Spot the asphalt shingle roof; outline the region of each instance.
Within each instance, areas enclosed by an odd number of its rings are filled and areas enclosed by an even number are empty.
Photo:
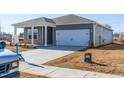
[[[82,17],[72,14],[68,14],[70,15],[67,15],[59,17],[53,19],[45,18],[47,17],[42,17],[30,20],[18,23],[12,25],[17,26],[22,26],[23,28],[23,25],[29,25],[29,26],[33,24],[36,25],[36,24],[40,24],[46,22],[47,23],[51,23],[57,25],[65,25],[80,24],[90,24],[95,23],[100,25],[106,28],[111,30],[111,28],[105,26],[97,22],[90,19],[89,19]]]
[[[51,19],[44,17],[42,17],[34,19],[21,22],[15,24],[11,24],[16,26],[20,25],[31,24],[35,24],[43,22],[44,23],[45,22],[55,24],[55,22]]]
[[[83,24],[90,23],[94,23],[96,22],[89,19],[84,18],[76,15],[70,14],[65,16],[55,18],[53,19],[57,26],[58,25],[63,25],[76,24]]]

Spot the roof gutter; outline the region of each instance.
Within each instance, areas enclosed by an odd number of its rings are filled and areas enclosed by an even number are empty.
[[[113,31],[113,29],[107,27],[97,22],[94,23],[105,28],[109,30]]]

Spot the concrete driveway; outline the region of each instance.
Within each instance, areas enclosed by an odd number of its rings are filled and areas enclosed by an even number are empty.
[[[35,64],[36,65],[40,65],[49,61],[62,57],[67,55],[73,53],[78,50],[82,50],[86,48],[87,47],[79,47],[65,46],[57,46],[47,47],[41,46],[43,47],[38,47],[38,49],[31,50],[23,52],[22,51],[22,55],[28,63]]]

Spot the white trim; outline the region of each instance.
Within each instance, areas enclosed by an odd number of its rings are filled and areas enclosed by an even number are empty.
[[[44,38],[43,33],[43,25],[42,28],[42,45],[44,41],[43,40],[43,36]]]
[[[27,39],[30,40],[32,39],[29,39],[29,34],[31,31],[31,29],[27,29]],[[37,31],[37,39],[33,39],[35,40],[38,40],[39,36],[39,34],[38,29],[35,29],[33,30],[34,32]]]
[[[47,46],[47,26],[45,26],[45,46]]]
[[[96,24],[93,24],[93,42],[95,48],[95,36]]]
[[[34,26],[31,27],[32,34],[31,38],[32,36],[31,40],[31,44],[34,45],[34,31],[33,33],[34,29]]]

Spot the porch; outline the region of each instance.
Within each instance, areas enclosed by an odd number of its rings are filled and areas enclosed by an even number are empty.
[[[30,43],[33,47],[34,46],[36,41],[40,42],[39,43],[39,45],[45,46],[54,45],[56,44],[55,28],[56,26],[55,22],[51,19],[45,18],[46,17],[43,17],[35,19],[22,22],[14,24],[13,23],[14,29],[14,35],[17,35],[17,28],[23,28],[24,30],[24,40],[25,42],[29,41],[29,45]]]

